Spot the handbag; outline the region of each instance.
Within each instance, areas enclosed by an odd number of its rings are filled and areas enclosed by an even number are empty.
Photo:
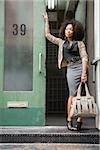
[[[73,100],[70,112],[70,116],[73,117],[95,117],[97,113],[97,106],[95,102],[94,97],[90,95],[86,82],[85,84],[85,88],[86,96],[81,96],[81,89],[82,83],[80,83],[80,84],[77,91],[77,94],[74,98],[73,96]]]

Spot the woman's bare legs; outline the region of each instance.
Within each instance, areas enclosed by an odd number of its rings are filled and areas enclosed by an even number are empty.
[[[73,96],[69,96],[67,106],[67,113],[68,117],[67,120],[70,121],[71,121],[71,118],[70,113],[71,107]]]
[[[73,104],[73,96],[69,96],[67,106],[67,113],[68,115],[67,119],[68,123],[67,126],[69,130],[80,130],[81,128],[82,121],[81,117],[78,117],[77,119],[77,123],[76,127],[77,128],[73,127],[72,123],[71,119],[72,121],[72,117],[70,113],[72,102]]]
[[[77,119],[77,122],[81,122],[82,120],[81,116],[80,118],[79,116]]]
[[[73,128],[72,120],[71,122],[72,116],[70,114],[71,107],[73,98],[73,96],[69,96],[67,106],[67,112],[68,116],[67,121],[67,127],[69,130],[76,131],[78,129],[74,127]]]

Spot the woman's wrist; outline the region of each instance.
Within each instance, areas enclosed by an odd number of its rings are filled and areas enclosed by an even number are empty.
[[[83,70],[82,73],[83,74],[87,74],[87,71]]]
[[[84,73],[83,71],[82,74],[88,74],[86,72]]]
[[[45,18],[45,22],[48,23],[49,21],[49,19],[47,18]]]
[[[86,72],[82,72],[82,76],[87,76],[87,73]]]
[[[45,25],[48,26],[49,26],[49,21],[47,20],[45,20]]]

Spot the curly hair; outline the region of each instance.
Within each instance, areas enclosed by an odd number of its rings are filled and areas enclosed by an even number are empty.
[[[81,41],[83,39],[84,35],[84,29],[82,24],[78,21],[74,19],[70,20],[67,20],[64,22],[62,24],[59,31],[59,37],[63,39],[63,41],[66,37],[65,36],[65,29],[68,24],[72,24],[74,32],[73,35],[73,40],[77,41]]]

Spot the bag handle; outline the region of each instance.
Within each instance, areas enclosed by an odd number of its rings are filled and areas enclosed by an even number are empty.
[[[89,90],[86,83],[85,84],[86,96],[89,97],[91,96],[89,92]]]
[[[81,89],[82,83],[80,83],[80,84],[77,91],[77,97],[80,97],[81,95]],[[90,94],[86,83],[84,83],[85,85],[86,96],[89,97],[90,97]]]

